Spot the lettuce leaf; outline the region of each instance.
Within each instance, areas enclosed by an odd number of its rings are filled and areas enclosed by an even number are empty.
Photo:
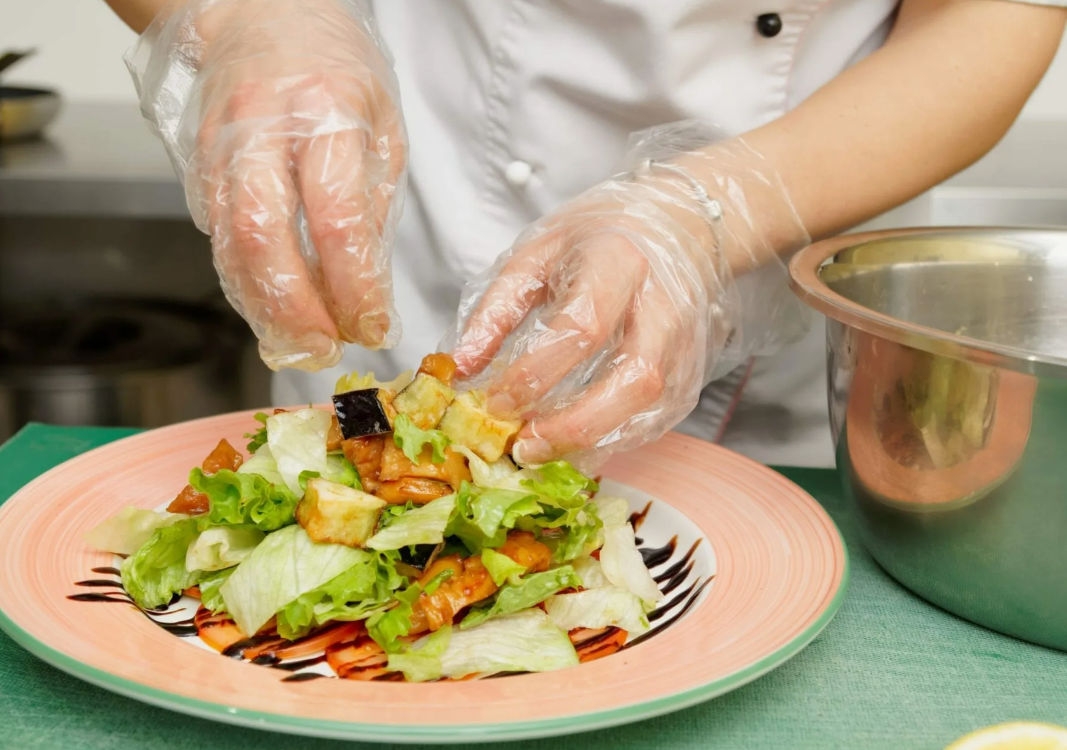
[[[612,585],[577,592],[551,596],[545,602],[545,610],[558,627],[567,632],[577,628],[599,629],[609,627],[618,627],[633,635],[639,635],[647,631],[650,626],[641,600],[631,592]]]
[[[299,499],[284,485],[273,485],[260,474],[235,472],[225,469],[211,475],[204,474],[201,469],[195,468],[190,473],[189,482],[196,490],[207,495],[210,501],[208,520],[211,525],[252,525],[263,531],[273,531],[294,522],[294,511]]]
[[[441,659],[451,640],[452,626],[445,626],[405,649],[389,655],[388,668],[392,671],[402,671],[409,682],[420,682],[440,679],[442,672]]]
[[[440,544],[444,539],[444,533],[456,505],[456,495],[452,494],[435,500],[392,517],[389,525],[379,531],[366,542],[366,547],[376,550],[398,550],[405,547],[423,544]]]
[[[256,474],[262,477],[272,484],[284,487],[284,480],[278,471],[276,462],[270,449],[269,445],[263,444],[254,454],[237,469],[238,474]]]
[[[493,618],[513,613],[536,606],[550,596],[564,589],[582,587],[582,582],[571,566],[563,566],[555,569],[523,577],[515,584],[507,584],[500,588],[492,606],[487,608],[473,609],[460,624],[460,630],[473,628]]]
[[[399,591],[394,594],[397,605],[387,611],[375,614],[367,620],[367,628],[369,636],[388,653],[397,653],[402,649],[402,645],[398,640],[408,635],[412,626],[411,617],[413,613],[413,606],[422,592],[422,587],[416,582],[403,591]]]
[[[121,578],[123,587],[139,606],[145,609],[153,609],[169,603],[173,596],[196,584],[199,577],[197,573],[188,571],[186,567],[187,550],[199,531],[197,519],[189,518],[156,529],[149,540],[133,554],[124,560],[121,567]]]
[[[533,495],[509,490],[493,489],[483,490],[475,488],[464,482],[456,496],[456,507],[444,535],[458,537],[473,554],[478,554],[485,548],[499,548],[506,540],[507,530],[514,528],[520,518],[542,512],[542,508]]]
[[[208,528],[201,532],[189,546],[186,555],[186,570],[211,572],[237,565],[249,556],[257,545],[264,539],[264,533],[254,527],[238,526],[221,526]]]
[[[258,412],[254,415],[254,419],[261,424],[257,431],[245,434],[244,437],[249,438],[250,442],[246,446],[247,450],[250,454],[254,454],[267,443],[267,435],[266,424],[268,417],[267,413]]]
[[[515,584],[527,569],[510,558],[487,547],[481,554],[482,561],[497,587],[508,581]]]
[[[488,674],[500,672],[539,672],[556,670],[579,664],[579,660],[567,634],[560,630],[545,613],[538,609],[529,610],[496,618],[472,629],[454,631],[446,649],[440,658],[442,677],[458,678],[474,674]]]
[[[220,591],[229,612],[243,633],[252,636],[277,612],[304,594],[321,586],[363,560],[366,552],[339,545],[314,543],[300,526],[291,525],[268,535],[240,565],[221,587]]]
[[[89,546],[99,551],[123,555],[131,555],[147,543],[157,529],[184,519],[182,515],[163,513],[130,506],[122,509],[84,534],[83,539]]]
[[[599,560],[590,556],[583,556],[573,561],[572,566],[578,576],[582,579],[584,588],[591,589],[609,585],[610,584],[603,572],[603,569]]]
[[[593,502],[597,509],[598,516],[600,517],[605,527],[623,525],[629,522],[630,512],[628,502],[622,498],[600,495],[598,495]]]
[[[537,479],[524,479],[521,484],[536,493],[543,502],[562,508],[582,507],[589,501],[588,493],[595,493],[599,490],[597,483],[581,474],[572,465],[565,461],[555,461],[543,465],[536,470]]]
[[[372,371],[362,375],[355,371],[343,376],[336,381],[334,395],[351,391],[375,388],[390,390],[398,392],[411,383],[415,376],[413,370],[406,370],[391,381],[383,382],[378,381]]]
[[[313,471],[324,477],[328,470],[326,445],[328,433],[332,422],[331,414],[320,409],[309,408],[277,414],[268,418],[266,425],[269,446],[284,484],[298,498],[302,493],[299,482],[299,475],[306,471]]]
[[[400,557],[394,553],[380,554],[361,551],[361,560],[328,582],[301,595],[277,612],[277,626],[280,636],[289,639],[299,638],[312,628],[334,621],[351,621],[365,619],[388,608],[393,600],[393,592],[405,585],[408,580],[395,571],[395,563]]]
[[[600,551],[600,560],[604,575],[613,584],[636,595],[644,604],[646,610],[651,610],[663,597],[636,546],[634,531],[630,524],[620,525],[604,529],[604,544]]]
[[[219,589],[236,568],[230,567],[218,571],[202,574],[199,584],[201,604],[214,615],[226,611],[225,603]]]
[[[417,427],[406,414],[398,414],[394,421],[394,426],[393,438],[395,443],[412,463],[419,464],[420,456],[426,445],[430,445],[432,450],[432,456],[431,460],[435,463],[444,463],[446,459],[444,451],[451,441],[444,433],[437,430],[424,430]]]
[[[503,456],[497,462],[488,463],[468,448],[454,443],[452,449],[468,459],[468,464],[475,486],[486,489],[497,487],[520,471],[514,464],[507,456]]]

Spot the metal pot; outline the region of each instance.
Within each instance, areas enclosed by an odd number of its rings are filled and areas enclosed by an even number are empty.
[[[241,374],[249,368],[245,343],[238,330],[216,312],[191,306],[133,301],[92,302],[65,301],[0,309],[0,441],[29,421],[68,425],[111,425],[153,427],[245,407]]]
[[[1067,650],[1067,305],[1067,230],[985,229],[903,230],[845,236],[818,243],[797,254],[789,265],[794,289],[807,304],[827,316],[828,394],[839,469],[869,552],[889,574],[920,596],[968,620],[1029,641]]]

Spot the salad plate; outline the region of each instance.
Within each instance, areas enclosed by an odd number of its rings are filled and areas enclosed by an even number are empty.
[[[810,643],[834,616],[844,596],[848,575],[847,551],[832,521],[815,500],[777,473],[719,447],[677,434],[613,459],[601,472],[594,498],[608,497],[626,513],[615,529],[630,537],[658,592],[631,630],[570,628],[558,603],[593,587],[585,570],[601,561],[610,577],[607,546],[587,540],[585,556],[573,563],[586,582],[564,578],[534,607],[493,619],[509,586],[519,590],[523,577],[499,578],[493,606],[462,610],[464,618],[487,622],[467,630],[457,618],[447,657],[430,657],[436,638],[410,636],[393,644],[410,658],[395,660],[380,648],[373,679],[351,655],[364,644],[375,650],[397,601],[391,599],[371,616],[350,614],[307,633],[278,637],[284,617],[294,630],[292,608],[282,608],[256,637],[213,643],[206,633],[208,576],[175,584],[176,594],[163,603],[146,601],[129,568],[143,550],[126,557],[92,548],[86,534],[128,507],[163,510],[220,438],[242,447],[257,424],[247,412],[208,418],[150,431],[106,445],[62,464],[23,488],[0,508],[0,627],[21,645],[50,664],[90,683],[144,702],[212,720],[296,734],[378,742],[471,742],[552,736],[619,725],[681,709],[730,691],[779,666]],[[250,609],[238,601],[240,571],[266,555],[261,533],[256,547],[221,587],[238,623],[251,622]],[[475,644],[479,630],[486,635],[464,658],[484,671],[467,675],[461,667],[448,668],[461,644]],[[266,540],[314,532],[312,523],[292,524],[266,533]],[[520,643],[523,627],[532,627],[525,653],[511,656],[489,653]],[[548,666],[559,640],[543,640],[543,625],[563,638],[565,654]],[[558,528],[537,530],[538,537],[559,554]],[[401,571],[412,561],[401,550],[390,553]],[[424,596],[449,578],[440,574],[424,586]],[[296,566],[277,575],[299,578],[304,569]],[[379,521],[377,536],[396,528]],[[355,602],[342,603],[339,610],[352,612]],[[304,472],[297,493],[309,484]]]

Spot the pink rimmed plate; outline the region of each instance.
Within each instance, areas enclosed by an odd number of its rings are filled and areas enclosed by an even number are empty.
[[[719,447],[676,434],[614,460],[605,469],[601,492],[627,498],[640,524],[638,532],[650,569],[667,593],[650,634],[613,655],[558,672],[436,684],[364,682],[338,679],[322,664],[293,671],[221,657],[180,627],[159,627],[188,617],[187,602],[177,602],[168,613],[150,617],[122,602],[104,603],[79,594],[109,592],[106,574],[91,571],[114,566],[114,557],[89,550],[80,538],[85,531],[128,504],[154,508],[166,503],[186,481],[187,474],[222,437],[243,447],[242,434],[254,426],[249,412],[204,419],[148,432],[104,446],[62,464],[25,487],[0,508],[0,628],[35,655],[77,677],[135,699],[204,718],[296,734],[381,742],[469,742],[551,736],[619,725],[677,710],[728,692],[779,666],[810,643],[834,616],[844,596],[849,572],[845,547],[832,521],[812,498],[777,473]],[[96,580],[98,587],[78,587],[85,579]]]

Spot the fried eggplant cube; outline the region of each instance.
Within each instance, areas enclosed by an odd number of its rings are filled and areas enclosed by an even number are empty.
[[[397,412],[407,415],[415,425],[421,429],[434,429],[455,397],[454,390],[432,375],[420,372],[411,383],[398,394],[393,404]]]
[[[471,391],[458,395],[449,407],[440,422],[439,429],[455,443],[465,446],[489,463],[499,460],[510,447],[511,443],[523,425],[522,420],[508,420],[499,418],[489,414],[485,407],[486,395],[481,391]]]
[[[296,519],[314,542],[339,544],[351,547],[360,547],[374,534],[381,510],[387,505],[383,500],[355,489],[320,478],[313,478],[308,481],[304,497],[296,507]]]
[[[392,431],[392,421],[396,413],[393,404],[395,393],[386,389],[370,388],[333,395],[335,411],[343,438],[350,439],[386,433]]]

